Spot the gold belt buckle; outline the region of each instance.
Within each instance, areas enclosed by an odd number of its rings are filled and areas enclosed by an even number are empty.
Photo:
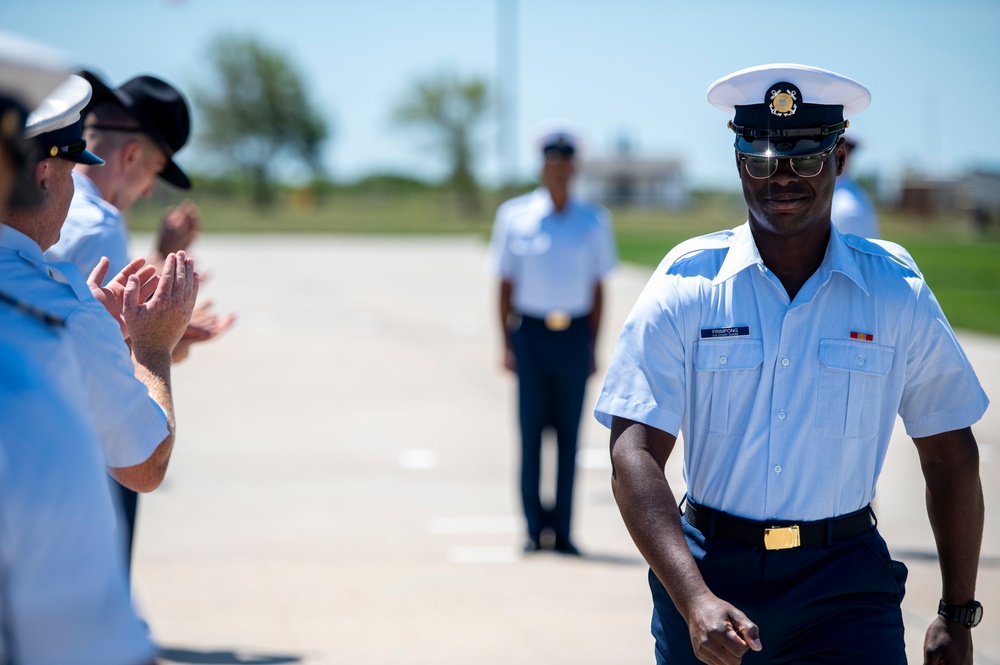
[[[766,550],[778,550],[794,548],[800,546],[800,536],[798,524],[787,527],[776,527],[765,529],[764,534],[764,542]]]
[[[562,331],[568,329],[572,321],[571,317],[566,312],[551,312],[545,316],[544,321],[547,329],[551,331]]]

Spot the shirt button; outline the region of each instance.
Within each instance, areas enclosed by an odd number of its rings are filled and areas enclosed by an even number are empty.
[[[776,465],[773,470],[775,474],[779,474],[782,472],[782,468],[780,465]]]
[[[858,357],[857,362],[857,364],[859,367],[864,365],[865,363],[864,358],[862,357]]]
[[[788,358],[786,357],[787,358],[783,358],[781,361],[782,366],[786,367],[788,366],[790,362]]]
[[[723,365],[727,364],[727,358],[726,356],[722,356],[719,358],[719,362],[722,366]]]
[[[778,419],[783,421],[785,419],[786,415],[784,411],[779,411],[777,415]]]

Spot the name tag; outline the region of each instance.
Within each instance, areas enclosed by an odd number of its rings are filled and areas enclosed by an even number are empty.
[[[749,326],[734,326],[732,327],[710,329],[701,329],[701,339],[721,338],[745,336],[750,336],[750,331]]]

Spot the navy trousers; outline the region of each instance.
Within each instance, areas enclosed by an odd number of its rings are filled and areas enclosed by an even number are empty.
[[[870,532],[836,541],[831,546],[819,545],[769,551],[761,547],[707,537],[682,519],[685,537],[710,590],[745,613],[759,627],[762,652],[747,651],[742,660],[743,664],[807,663],[811,665],[840,665],[844,663],[877,663],[881,665],[906,665],[901,604],[907,572],[906,566],[891,559],[884,541],[874,528]],[[649,579],[654,605],[652,624],[657,665],[700,664],[693,652],[688,627],[656,576],[650,570]]]
[[[586,318],[575,318],[568,329],[560,331],[548,330],[541,320],[524,317],[521,324],[512,336],[518,376],[519,416],[522,449],[521,468],[521,495],[529,537],[538,541],[544,528],[554,532],[557,545],[569,543],[578,433],[591,358],[591,332]],[[542,436],[547,426],[554,429],[557,442],[557,474],[555,504],[550,508],[543,507],[540,494]]]
[[[130,577],[137,508],[138,493],[120,484],[113,478],[109,476],[108,480],[110,484],[112,497],[117,503],[119,508],[120,526],[126,575],[126,580],[130,585]]]

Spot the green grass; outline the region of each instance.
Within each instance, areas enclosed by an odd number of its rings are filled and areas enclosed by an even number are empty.
[[[202,211],[206,233],[252,233],[257,232],[381,234],[470,234],[488,238],[494,210],[501,199],[496,193],[484,193],[479,213],[470,214],[460,209],[454,197],[440,191],[389,191],[333,191],[317,199],[301,193],[287,193],[268,210],[257,210],[241,199],[203,193],[196,198]],[[973,235],[964,219],[950,215],[924,220],[883,211],[881,217],[883,236],[906,247],[914,257],[954,327],[1000,335],[1000,234],[994,233],[984,237]],[[693,207],[684,211],[612,210],[621,260],[654,268],[673,246],[687,238],[739,225],[747,213],[738,193],[705,193],[697,195]],[[164,206],[179,200],[175,193],[160,191],[154,200],[141,202],[130,214],[131,227],[145,232],[154,229]]]

